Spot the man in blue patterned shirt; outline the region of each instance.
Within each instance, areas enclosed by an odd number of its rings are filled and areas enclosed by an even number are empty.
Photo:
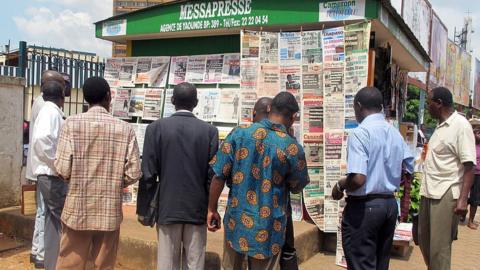
[[[212,179],[207,220],[207,226],[210,231],[217,231],[220,227],[220,217],[217,211],[218,200],[227,178],[230,189],[227,207],[224,219],[225,231],[225,242],[223,263],[223,269],[232,270],[242,269],[242,261],[247,255],[249,269],[279,269],[280,252],[285,240],[286,213],[288,189],[294,193],[299,193],[309,182],[307,166],[303,149],[286,131],[293,123],[299,108],[294,96],[287,92],[282,92],[273,99],[270,113],[268,118],[254,124],[238,127],[228,136],[211,162],[215,175]]]

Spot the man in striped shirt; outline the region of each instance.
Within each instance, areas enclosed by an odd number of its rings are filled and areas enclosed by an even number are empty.
[[[85,81],[83,88],[84,97],[89,104],[90,109],[85,113],[71,117],[66,120],[61,132],[56,157],[55,166],[59,174],[69,185],[69,189],[62,215],[63,229],[59,256],[56,269],[84,269],[86,261],[91,250],[96,269],[114,269],[119,239],[119,229],[123,218],[122,211],[122,189],[136,182],[141,176],[139,150],[134,132],[129,124],[113,117],[108,111],[111,99],[109,84],[102,78],[94,77]]]

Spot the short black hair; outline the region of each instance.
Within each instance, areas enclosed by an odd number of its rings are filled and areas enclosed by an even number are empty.
[[[450,90],[444,87],[437,87],[432,90],[432,100],[434,101],[438,101],[440,100],[445,107],[452,107],[453,105],[453,98],[452,94]]]
[[[271,106],[272,102],[272,98],[268,97],[260,97],[262,98],[258,99],[254,106],[254,109],[257,113],[266,114],[268,113],[268,107]]]
[[[178,108],[190,109],[194,108],[197,102],[197,91],[196,87],[193,84],[186,82],[178,84],[174,88],[173,93],[173,97],[175,101],[175,106]]]
[[[46,101],[52,101],[52,102],[60,100],[64,98],[64,89],[63,85],[56,81],[52,80],[51,81],[47,81],[41,86],[43,95],[43,99]]]
[[[110,91],[110,87],[105,79],[104,79],[100,77],[90,77],[84,82],[83,89],[83,94],[86,101],[91,105],[95,104],[99,104],[105,100],[107,96]]]
[[[354,103],[360,103],[363,109],[374,110],[379,112],[382,110],[383,106],[383,97],[381,92],[375,87],[364,87],[356,94],[354,99]]]
[[[277,113],[285,117],[291,117],[299,111],[299,107],[297,101],[294,96],[294,95],[288,92],[281,92],[275,96],[272,101],[271,107],[271,111],[275,113]]]

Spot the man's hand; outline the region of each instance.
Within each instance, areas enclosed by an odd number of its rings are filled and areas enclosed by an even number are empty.
[[[218,212],[216,211],[210,211],[209,209],[207,216],[207,227],[209,231],[214,232],[215,232],[221,228],[221,218]]]
[[[344,193],[341,189],[340,191],[339,183],[345,180],[343,179],[336,183],[332,190],[332,196],[334,200],[340,200],[344,197]]]
[[[458,199],[457,202],[457,204],[454,210],[454,213],[457,215],[461,217],[465,217],[468,211],[467,210],[467,202],[466,200]]]

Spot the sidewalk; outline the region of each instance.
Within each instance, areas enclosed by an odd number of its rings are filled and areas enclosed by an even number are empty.
[[[459,240],[455,241],[453,245],[452,260],[452,270],[476,270],[480,269],[480,262],[479,258],[480,250],[480,230],[472,230],[463,225],[459,227]],[[392,258],[390,265],[390,270],[425,270],[427,269],[423,261],[422,255],[418,246],[415,246],[407,258]],[[335,265],[335,253],[319,253],[301,265],[300,270],[320,269],[323,270],[339,270],[344,269]],[[478,215],[477,216],[477,220],[479,220]],[[319,267],[320,264],[323,267]]]

